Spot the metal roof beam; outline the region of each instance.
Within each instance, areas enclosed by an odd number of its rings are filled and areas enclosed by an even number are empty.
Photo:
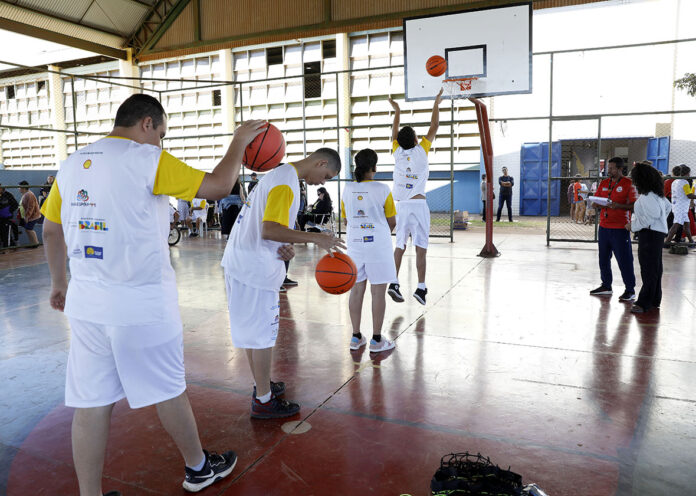
[[[158,0],[153,6],[143,22],[128,42],[128,46],[134,47],[134,56],[136,57],[156,44],[188,4],[190,0]]]
[[[96,43],[45,29],[4,18],[0,18],[0,28],[9,31],[77,48],[119,59],[128,60],[127,51],[120,49]]]

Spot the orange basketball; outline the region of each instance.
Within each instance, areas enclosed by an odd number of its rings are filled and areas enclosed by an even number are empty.
[[[248,168],[254,171],[268,171],[278,166],[281,162],[285,154],[285,141],[283,136],[279,129],[272,124],[268,123],[264,132],[258,135],[246,148],[243,159],[243,164]]]
[[[426,65],[426,69],[429,74],[434,77],[438,77],[445,73],[447,67],[447,63],[444,58],[438,55],[434,55],[427,60]]]
[[[356,282],[357,276],[357,268],[355,264],[349,256],[343,253],[336,252],[333,257],[327,254],[318,263],[315,270],[315,277],[320,287],[326,292],[332,294],[342,294],[350,290]]]

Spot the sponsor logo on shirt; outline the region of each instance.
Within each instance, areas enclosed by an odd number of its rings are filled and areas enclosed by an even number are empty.
[[[413,174],[406,174],[406,178],[411,179],[417,180],[418,178],[418,176]]]
[[[89,220],[81,219],[78,224],[79,230],[83,230],[96,231],[104,232],[109,230],[106,224],[103,220],[96,221],[91,219]]]
[[[616,191],[618,192],[622,192],[623,188],[620,186],[618,187],[617,187]]]
[[[357,212],[356,217],[365,217],[365,211],[360,209]]]
[[[91,167],[92,163],[93,162],[89,159],[83,163],[83,168],[85,169],[89,169]]]
[[[413,189],[413,184],[409,183],[408,182],[405,186],[406,189]]]
[[[76,198],[77,202],[71,202],[71,206],[81,207],[82,206],[93,207],[97,204],[89,201],[89,196],[86,190],[83,189],[77,192]]]
[[[406,170],[407,173],[410,173],[411,172],[411,168],[409,167],[407,167]]]
[[[98,259],[103,260],[103,247],[91,246],[84,246],[85,259],[86,258]]]
[[[363,242],[366,243],[373,242],[374,240],[374,236],[363,236]]]
[[[407,161],[410,161],[410,157],[407,157]]]
[[[75,248],[71,253],[72,255],[77,257],[82,255],[82,250],[79,248]]]
[[[361,201],[363,200],[363,196],[362,195],[358,195],[357,198],[357,200]]]
[[[362,223],[364,224],[360,224],[360,228],[363,229],[368,229],[370,230],[375,229],[375,225],[372,223]]]

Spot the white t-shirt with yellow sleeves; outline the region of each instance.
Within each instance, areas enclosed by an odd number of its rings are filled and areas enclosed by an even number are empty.
[[[411,149],[405,150],[400,146],[396,140],[393,143],[393,153],[395,161],[394,176],[393,175],[394,182],[392,191],[394,199],[398,201],[407,200],[417,195],[425,195],[425,188],[429,175],[429,165],[427,155],[431,147],[431,142],[426,138],[422,138],[420,143]]]
[[[138,143],[125,138],[107,137],[76,151],[63,162],[42,211],[46,219],[62,225],[69,259],[71,276],[66,299],[65,314],[74,318],[105,325],[126,326],[169,321],[178,318],[179,313],[175,274],[170,262],[167,240],[169,229],[169,195],[191,201],[199,188],[205,173],[190,167],[156,146]]]
[[[346,242],[348,255],[358,263],[394,263],[390,228],[386,219],[397,215],[391,192],[386,184],[372,181],[349,182],[344,188],[341,204],[341,216],[347,220],[347,235]]]
[[[286,275],[284,262],[278,258],[277,250],[283,243],[262,239],[261,234],[263,221],[275,222],[289,228],[294,228],[299,207],[300,199],[299,179],[295,167],[291,164],[283,164],[264,175],[250,194],[238,216],[226,246],[222,261],[226,275],[246,285],[257,289],[278,291]]]
[[[199,218],[203,219],[207,217],[207,203],[205,199],[194,198],[191,203],[191,215],[194,222]],[[200,210],[192,210],[195,208],[200,208]]]

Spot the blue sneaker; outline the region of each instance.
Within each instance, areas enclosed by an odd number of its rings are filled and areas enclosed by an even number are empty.
[[[366,345],[367,341],[365,337],[363,336],[359,339],[355,336],[354,335],[351,339],[350,344],[350,349],[353,350],[357,350]]]
[[[256,398],[252,398],[251,418],[260,419],[269,419],[289,417],[297,414],[300,410],[300,405],[277,397],[275,395],[271,395],[271,399],[266,403],[262,403]]]
[[[370,345],[370,353],[377,353],[389,350],[395,348],[395,342],[382,337],[382,339],[378,342],[371,338]]]
[[[281,396],[285,393],[286,387],[284,382],[276,382],[270,381],[270,389],[272,394],[277,396]],[[257,390],[254,384],[253,391],[253,398],[256,398],[257,394]]]

